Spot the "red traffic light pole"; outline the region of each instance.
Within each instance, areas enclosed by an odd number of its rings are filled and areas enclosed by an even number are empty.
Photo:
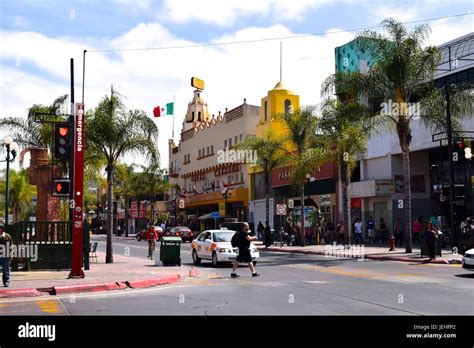
[[[75,106],[75,115],[76,113],[74,132],[74,165],[73,188],[74,205],[73,212],[73,239],[72,262],[72,268],[69,277],[85,277],[82,267],[83,263],[83,208],[83,191],[84,169],[84,105],[78,102]]]

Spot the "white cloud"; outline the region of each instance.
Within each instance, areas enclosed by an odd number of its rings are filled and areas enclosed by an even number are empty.
[[[175,136],[177,140],[188,102],[192,99],[191,77],[196,76],[205,80],[206,86],[203,96],[208,103],[211,114],[238,106],[246,98],[248,103],[260,106],[260,100],[279,80],[279,41],[264,42],[166,50],[138,51],[107,53],[88,52],[86,58],[86,89],[85,102],[88,109],[94,107],[104,95],[110,93],[110,84],[126,97],[125,103],[130,108],[144,109],[151,117],[153,107],[172,101],[175,95]],[[50,104],[57,96],[69,93],[69,57],[76,57],[76,101],[81,100],[82,74],[82,52],[84,48],[92,49],[81,42],[66,38],[52,38],[33,32],[1,32],[0,99],[1,116],[11,115],[26,116],[26,109],[34,103]],[[314,36],[283,41],[283,81],[288,88],[299,94],[302,106],[319,102],[321,81],[334,71],[334,48],[351,40],[355,33],[342,33]],[[175,36],[159,23],[142,23],[123,35],[108,42],[110,48],[195,45],[195,43]],[[214,43],[296,35],[282,24],[268,27],[251,27],[214,38],[210,41]],[[432,22],[433,36],[437,45],[472,31],[468,18]],[[163,166],[167,166],[168,148],[167,141],[171,135],[172,117],[168,116],[155,120],[160,130],[159,146],[161,153]],[[14,66],[16,56],[23,62],[19,68]],[[334,27],[330,31],[340,30]],[[130,157],[127,162],[134,161]]]
[[[308,10],[320,7],[333,2],[333,0],[298,0],[297,4],[291,0],[224,0],[202,0],[198,1],[192,0],[165,0],[159,14],[158,18],[162,20],[168,20],[179,23],[190,22],[194,21],[208,23],[223,26],[232,26],[238,19],[253,16],[260,16],[264,18],[271,16],[276,20],[300,20]]]

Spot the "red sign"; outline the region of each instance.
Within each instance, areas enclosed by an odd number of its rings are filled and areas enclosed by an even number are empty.
[[[361,206],[361,199],[359,198],[351,198],[351,208],[359,208],[360,210]]]
[[[277,168],[272,171],[272,187],[276,187],[290,185],[292,181],[292,166],[287,166],[285,167]],[[316,180],[320,180],[324,179],[333,178],[337,175],[334,164],[333,162],[325,162],[318,171],[311,174]]]
[[[74,207],[73,220],[74,224],[73,229],[72,269],[69,277],[85,277],[84,273],[82,269],[83,257],[82,253],[83,241],[83,192],[84,170],[84,128],[85,124],[84,119],[84,105],[80,103],[76,103],[75,107],[74,148],[74,180],[73,187]]]

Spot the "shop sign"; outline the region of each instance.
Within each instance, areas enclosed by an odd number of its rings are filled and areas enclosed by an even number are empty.
[[[391,180],[375,180],[375,191],[376,195],[380,195],[391,194],[395,193],[395,185],[393,181]]]
[[[319,195],[320,201],[320,205],[323,206],[327,206],[331,205],[331,195],[329,194]]]
[[[238,164],[232,164],[227,166],[226,166],[215,170],[215,176],[221,176],[226,175],[232,173],[239,172],[240,170],[240,165]]]

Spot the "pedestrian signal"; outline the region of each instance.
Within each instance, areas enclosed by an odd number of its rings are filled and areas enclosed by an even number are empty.
[[[70,180],[68,179],[54,179],[53,182],[53,190],[52,195],[58,197],[69,197],[70,189]]]

